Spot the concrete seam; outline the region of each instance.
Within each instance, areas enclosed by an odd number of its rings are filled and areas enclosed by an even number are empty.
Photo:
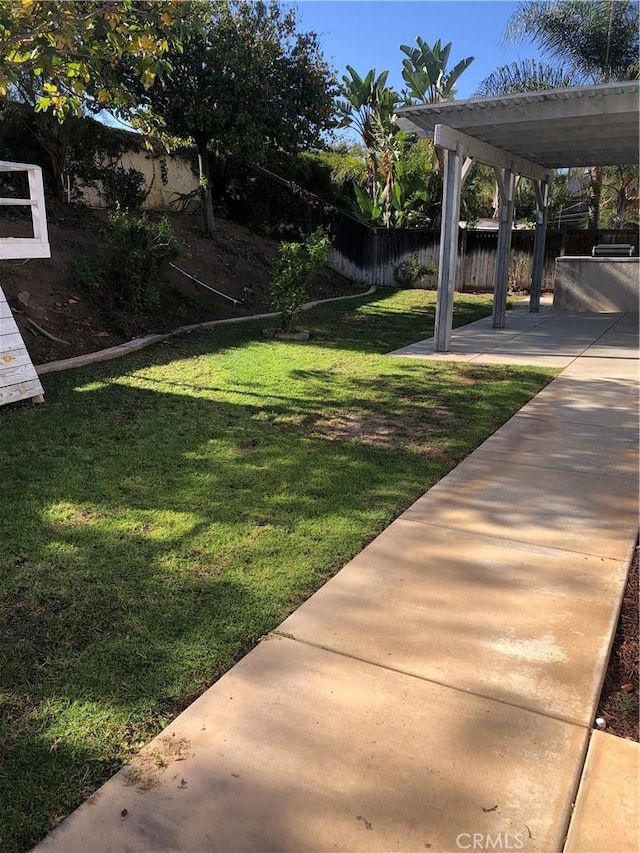
[[[293,641],[309,647],[314,648],[371,666],[384,671],[388,671],[460,693],[509,707],[589,731],[591,726],[567,717],[541,712],[516,703],[507,701],[472,690],[454,686],[445,682],[419,675],[406,670],[378,663],[356,655],[320,644],[307,641],[289,633],[281,632],[276,629],[270,632],[271,636]]]
[[[449,526],[411,518],[405,518],[404,514],[395,519],[423,525],[466,534],[471,536],[478,535],[491,539],[497,542],[504,542],[508,543],[516,550],[526,551],[533,547],[540,548],[544,548],[549,551],[567,554],[573,554],[600,558],[604,560],[611,560],[615,562],[619,562],[624,558],[619,558],[613,557],[599,553],[586,552],[565,548],[556,548],[549,546],[542,546],[522,541],[485,533],[479,535],[474,531],[467,528]]]
[[[517,464],[529,467],[553,471],[563,470],[572,473],[582,473],[609,479],[637,480],[637,475],[629,474],[608,474],[592,470],[586,471],[579,468],[574,468],[564,465],[553,466],[545,465],[533,462],[527,462],[520,459]],[[504,457],[498,451],[484,450],[481,445],[473,452],[484,458],[498,462],[504,461]]]
[[[581,552],[532,543],[497,536],[490,534],[473,531],[463,528],[456,528],[427,521],[423,521],[407,518],[401,515],[392,522],[385,530],[389,529],[392,525],[399,521],[408,524],[420,525],[451,532],[482,541],[486,540],[488,544],[498,544],[505,543],[515,550],[531,553],[545,554],[561,556],[571,554],[579,556],[599,558],[605,561],[616,563],[624,562],[626,558],[607,557],[600,554],[592,554],[588,552]],[[366,549],[362,550],[357,556]]]
[[[597,344],[600,339],[606,334],[615,328],[616,325],[625,317],[628,312],[625,312],[616,320],[607,327],[600,335],[581,351],[574,361],[581,357],[584,357],[584,353]]]

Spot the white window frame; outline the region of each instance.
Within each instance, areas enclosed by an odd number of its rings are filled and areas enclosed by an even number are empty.
[[[7,259],[51,258],[47,226],[42,169],[38,165],[9,162],[0,160],[0,172],[27,172],[30,198],[26,199],[0,197],[0,206],[29,206],[31,210],[33,237],[27,238],[21,237],[17,238],[9,237],[0,238],[0,260]]]

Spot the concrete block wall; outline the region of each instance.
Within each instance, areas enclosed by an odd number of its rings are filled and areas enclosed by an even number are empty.
[[[553,307],[557,310],[580,312],[638,312],[640,293],[640,258],[602,258],[565,256],[556,259],[555,264],[554,298]]]

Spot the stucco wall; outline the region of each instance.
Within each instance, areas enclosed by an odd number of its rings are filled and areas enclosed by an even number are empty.
[[[139,152],[130,151],[124,153],[116,163],[125,169],[136,169],[145,175],[147,188],[152,188],[142,208],[158,210],[175,210],[177,197],[189,193],[198,187],[198,179],[194,174],[188,161],[180,157],[170,156],[163,158],[166,165],[166,185],[162,179],[161,159],[143,151]],[[97,189],[83,187],[81,189],[84,201],[91,207],[105,207],[105,200]]]
[[[601,258],[564,256],[556,259],[555,266],[554,297],[553,307],[557,310],[574,311],[578,312],[585,311],[608,313],[613,312],[637,312],[639,307],[640,285],[640,258]]]

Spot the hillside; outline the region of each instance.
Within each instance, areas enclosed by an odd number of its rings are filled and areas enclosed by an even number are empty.
[[[199,216],[194,214],[167,214],[181,248],[181,256],[175,263],[183,270],[233,298],[242,300],[246,286],[253,292],[247,305],[235,306],[191,282],[174,270],[169,269],[161,285],[160,303],[150,313],[134,322],[128,318],[111,314],[97,288],[81,284],[70,268],[70,262],[99,259],[102,243],[101,235],[106,217],[106,212],[84,208],[59,206],[49,210],[50,259],[0,262],[0,282],[35,364],[86,353],[112,346],[139,335],[167,331],[186,324],[271,311],[269,295],[270,268],[278,247],[278,241],[251,232],[239,224],[219,219],[217,236],[213,239],[204,238],[201,233]],[[309,290],[310,298],[325,298],[354,293],[362,289],[324,267],[312,279]],[[0,216],[0,236],[26,236],[31,234],[29,219],[16,208],[8,208]]]

